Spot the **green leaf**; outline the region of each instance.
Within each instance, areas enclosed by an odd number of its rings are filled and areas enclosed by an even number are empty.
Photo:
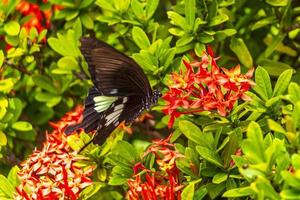
[[[215,174],[212,180],[212,183],[217,184],[219,184],[227,180],[228,176],[228,174],[220,172],[221,173],[217,173],[216,176]]]
[[[4,28],[4,32],[5,30],[6,34],[13,36],[19,35],[18,34],[20,30],[20,26],[18,22],[16,21],[10,21],[6,23],[5,22]]]
[[[193,30],[194,23],[195,21],[196,5],[196,1],[194,0],[185,0],[185,4],[184,2],[185,8],[185,19],[186,27],[188,27],[188,30]]]
[[[265,102],[265,106],[268,107],[274,106],[273,105],[281,100],[281,96],[275,96],[277,97],[273,97],[269,99]]]
[[[127,142],[123,141],[118,141],[116,145],[113,147],[111,151],[112,153],[108,155],[109,158],[112,162],[112,164],[117,165],[123,167],[131,167],[135,164],[138,159],[139,158],[137,153],[133,146]]]
[[[38,35],[38,32],[36,28],[34,27],[33,26],[30,30],[29,34],[30,36],[30,40],[34,40]]]
[[[200,57],[203,55],[206,50],[205,45],[201,43],[196,43],[194,50],[197,56]]]
[[[167,30],[169,31],[169,33],[176,36],[180,37],[184,35],[185,33],[182,29],[178,28],[171,28]]]
[[[288,91],[288,97],[294,104],[299,101],[300,101],[300,89],[299,85],[294,82],[292,82],[289,84]]]
[[[162,58],[161,56],[161,62],[163,66],[167,68],[168,67],[169,67],[171,63],[172,63],[176,53],[176,48],[169,48],[166,53]]]
[[[74,19],[78,16],[79,12],[79,10],[72,10],[68,9],[70,10],[62,10],[59,12],[67,14],[65,16],[66,21],[70,21]]]
[[[48,77],[41,75],[33,75],[32,78],[34,83],[39,87],[40,87],[45,90],[53,94],[58,94],[58,91],[57,90],[50,79]]]
[[[8,103],[8,99],[2,96],[0,96],[0,120],[2,120],[5,115],[7,111]]]
[[[78,40],[81,38],[82,34],[82,24],[80,18],[77,18],[74,24],[75,39],[76,38]]]
[[[100,182],[93,182],[93,184],[87,187],[83,190],[80,193],[79,199],[88,199],[98,192],[101,188],[105,186],[105,184]]]
[[[15,165],[15,166],[11,168],[7,177],[8,181],[15,187],[19,186],[20,182],[19,178],[17,173],[18,173],[20,169],[19,169],[17,165]]]
[[[4,60],[4,55],[2,50],[0,50],[0,69],[2,67]]]
[[[188,44],[192,41],[193,41],[194,37],[192,36],[186,35],[182,37],[178,40],[177,39],[176,45],[177,47],[184,46]]]
[[[268,58],[277,48],[281,43],[284,38],[285,38],[286,34],[280,35],[282,34],[279,34],[273,38],[271,43],[268,46],[264,53],[265,58]]]
[[[15,191],[14,187],[13,186],[8,180],[5,176],[1,175],[0,176],[0,192],[2,192],[5,196],[3,197],[9,198],[13,198],[13,194]]]
[[[288,87],[289,84],[292,77],[293,71],[294,70],[291,69],[284,71],[279,77],[276,83],[274,88],[273,97],[275,97],[281,95],[285,92]]]
[[[144,12],[143,5],[137,0],[132,0],[131,3],[131,7],[134,13],[137,17],[141,19],[143,18],[145,13]]]
[[[293,166],[296,170],[300,170],[300,154],[294,154],[293,153],[292,158],[291,160],[293,161],[291,161]]]
[[[270,129],[270,130],[281,133],[285,134],[286,132],[282,127],[282,126],[273,120],[272,119],[268,119],[268,125]]]
[[[80,4],[79,9],[85,8],[90,6],[94,1],[95,0],[82,0]]]
[[[146,11],[146,15],[148,21],[151,17],[152,17],[155,12],[155,10],[156,10],[159,3],[159,0],[147,0],[146,9],[145,9]]]
[[[186,25],[185,19],[184,17],[177,13],[172,11],[168,11],[167,14],[169,19],[171,20],[170,23],[183,29],[185,28],[185,23]],[[174,32],[173,30],[172,32]],[[175,32],[177,32],[176,30]],[[169,30],[170,32],[170,29]]]
[[[67,142],[70,147],[74,150],[78,151],[83,147],[84,147],[85,144],[83,140],[76,135],[71,135],[67,137]]]
[[[254,90],[260,95],[262,99],[266,101],[267,100],[272,97],[272,87],[270,78],[267,71],[263,68],[262,67],[258,67],[255,72],[255,78],[256,86],[253,87]]]
[[[5,134],[0,130],[0,146],[6,146],[7,142],[7,138]]]
[[[112,12],[116,11],[116,10],[113,5],[113,3],[115,2],[111,1],[97,0],[96,3],[97,5],[105,10],[111,11]]]
[[[205,147],[200,146],[196,146],[196,149],[200,156],[202,157],[209,162],[210,162],[217,166],[221,168],[223,168],[223,163],[220,157],[216,152]]]
[[[59,60],[57,64],[59,68],[67,70],[71,73],[74,71],[80,71],[79,65],[78,64],[75,58],[74,57],[66,56],[64,57],[63,57]]]
[[[252,32],[253,31],[257,29],[261,28],[267,25],[275,23],[277,21],[275,16],[269,16],[271,17],[267,17],[260,20],[254,23],[252,27],[251,28]]]
[[[280,196],[282,199],[289,200],[298,200],[300,195],[300,191],[297,189],[285,189],[280,192]]]
[[[141,49],[148,49],[150,46],[150,42],[145,32],[139,27],[135,27],[137,26],[133,27],[132,31],[132,35],[133,39],[137,46]]]
[[[18,98],[13,98],[9,99],[9,107],[13,108],[14,112],[13,110],[13,115],[14,115],[12,119],[11,118],[12,123],[13,121],[17,121],[22,113],[23,108],[23,104],[21,100]]]
[[[223,40],[228,37],[235,35],[237,32],[235,29],[223,29],[225,30],[217,31],[216,31],[215,35],[215,39],[218,40]]]
[[[259,126],[256,122],[251,122],[248,127],[247,132],[247,139],[243,141],[242,148],[243,151],[247,158],[254,163],[258,163],[265,162],[265,158],[263,140],[263,134]]]
[[[278,76],[283,72],[286,70],[290,69],[294,69],[292,67],[285,63],[268,59],[263,59],[259,60],[258,64],[265,69],[266,69],[271,76]]]
[[[94,25],[93,19],[88,15],[88,14],[84,13],[80,15],[80,19],[83,25],[84,26],[88,29],[93,29]]]
[[[204,147],[211,148],[212,150],[213,140],[212,135],[209,133],[203,133],[200,128],[199,128],[191,122],[184,120],[180,120],[178,126],[179,124],[179,128],[186,137],[190,140]]]
[[[218,184],[208,183],[206,186],[210,199],[217,199],[217,197],[221,195],[224,190],[226,186],[225,183]]]
[[[115,166],[112,171],[112,175],[110,179],[108,184],[111,185],[121,185],[126,183],[128,179],[132,177],[133,171],[131,167],[117,166]]]
[[[240,143],[242,135],[242,132],[240,128],[236,128],[228,137],[225,138],[229,138],[229,140],[224,149],[224,150],[220,151],[222,152],[221,154],[222,160],[223,158],[225,168],[226,168],[230,167],[230,163],[232,159],[232,155],[235,154],[236,150],[240,147]],[[223,144],[226,139],[221,143]],[[217,144],[218,144],[217,140],[216,143]],[[218,151],[220,148],[219,146]]]
[[[248,68],[254,67],[253,66],[253,61],[250,53],[246,45],[243,40],[244,39],[238,38],[234,38],[234,36],[231,40],[230,44],[230,48],[237,56],[242,64]]]
[[[248,196],[250,196],[254,194],[254,192],[250,186],[246,187],[244,187],[232,189],[225,192],[222,196],[222,197],[233,198]]]
[[[127,12],[128,8],[130,4],[130,0],[122,0],[124,1],[115,0],[114,3],[115,6],[118,11],[122,13],[125,12]]]
[[[286,6],[288,4],[288,0],[266,0],[266,4],[267,3],[273,6]]]
[[[38,42],[40,42],[44,39],[46,38],[47,33],[47,29],[45,29],[41,31],[38,36]]]
[[[194,196],[194,183],[189,183],[184,189],[181,194],[181,199],[184,200],[192,200]]]
[[[8,93],[12,90],[14,86],[14,82],[12,78],[6,78],[8,79],[4,79],[0,80],[0,92],[4,93]]]
[[[252,189],[258,192],[256,193],[260,193],[266,198],[264,199],[280,200],[280,196],[279,195],[276,191],[271,184],[269,180],[262,176],[258,176],[258,177],[255,182],[251,184],[251,188],[254,188]]]
[[[158,62],[158,61],[154,56],[149,53],[149,51],[143,50],[141,50],[140,53],[134,54],[132,56],[135,61],[144,69],[144,71],[153,73],[153,71],[157,70]]]
[[[221,24],[225,22],[229,19],[228,15],[224,14],[219,14],[221,15],[218,15],[214,17],[210,20],[209,24],[210,28],[211,26],[215,26]]]
[[[285,180],[285,184],[290,186],[296,189],[299,189],[300,187],[300,179],[295,176],[296,175],[291,174],[291,172],[287,171],[281,171],[281,175],[284,180]]]
[[[29,131],[33,129],[32,125],[28,122],[24,121],[16,121],[18,122],[14,122],[12,125],[12,128],[18,131],[20,131],[24,132]]]
[[[196,200],[200,200],[205,199],[205,197],[208,192],[205,186],[201,186],[200,188],[195,191],[194,198]]]
[[[8,50],[7,54],[7,58],[9,58],[20,57],[20,56],[24,55],[25,51],[24,49],[20,48],[12,48]]]
[[[76,57],[80,55],[80,52],[78,46],[78,40],[76,37],[75,31],[71,29],[70,29],[63,35],[59,33],[57,34],[57,38],[51,37],[47,40],[47,41],[51,48],[61,55],[64,56],[71,56]]]

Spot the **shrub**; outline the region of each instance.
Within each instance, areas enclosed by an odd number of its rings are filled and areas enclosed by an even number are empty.
[[[0,138],[0,199],[39,199],[43,196],[52,199],[216,199],[220,198],[241,199],[300,199],[300,153],[299,123],[300,119],[299,57],[300,23],[300,3],[292,0],[258,0],[246,1],[224,0],[172,0],[168,1],[150,0],[80,0],[76,1],[60,0],[1,0],[0,5]],[[64,133],[67,124],[76,122],[82,118],[82,105],[88,90],[92,85],[86,63],[79,49],[79,39],[84,36],[95,37],[106,42],[134,59],[144,70],[153,88],[159,88],[164,95],[150,112],[142,114],[130,127],[122,125],[114,131],[103,145],[88,145],[82,152],[77,153],[91,138],[93,134],[81,132],[67,137]]]

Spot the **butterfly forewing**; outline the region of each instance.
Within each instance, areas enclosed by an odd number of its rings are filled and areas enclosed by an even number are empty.
[[[147,78],[142,70],[132,59],[118,51],[106,44],[93,38],[81,38],[81,51],[87,61],[94,85],[100,91],[106,96],[121,96],[140,95],[144,95],[149,96],[152,92]]]

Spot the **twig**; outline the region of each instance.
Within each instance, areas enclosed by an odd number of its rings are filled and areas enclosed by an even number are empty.
[[[32,73],[26,69],[26,68],[22,66],[18,66],[14,64],[7,61],[4,61],[4,64],[8,65],[8,66],[21,72],[28,75],[32,75]]]

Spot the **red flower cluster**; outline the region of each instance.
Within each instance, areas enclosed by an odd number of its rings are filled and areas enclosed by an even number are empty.
[[[86,158],[79,155],[71,149],[67,142],[67,137],[63,132],[67,125],[79,122],[81,120],[83,108],[78,106],[74,111],[67,113],[57,124],[51,123],[54,130],[52,133],[47,135],[47,139],[43,146],[42,150],[35,149],[32,155],[30,155],[28,159],[21,164],[21,169],[18,173],[21,183],[16,189],[17,191],[14,199],[37,200],[42,200],[70,199],[74,200],[78,198],[80,191],[93,183],[89,177],[94,169],[94,166],[89,166],[83,169],[76,164],[77,162]]]
[[[251,86],[255,84],[255,83],[249,79],[253,76],[254,69],[250,69],[245,75],[241,74],[240,66],[239,65],[229,70],[218,66],[212,50],[208,47],[208,53],[203,54],[201,61],[188,62],[183,60],[186,70],[179,73],[173,73],[171,82],[169,85],[169,90],[164,94],[163,98],[167,103],[166,107],[163,110],[164,113],[171,116],[167,127],[171,128],[176,118],[183,114],[190,114],[199,112],[216,110],[221,116],[225,116],[232,110],[233,106],[238,99],[249,100],[251,99],[244,93],[249,90]]]
[[[172,200],[181,198],[181,190],[184,186],[180,184],[179,175],[179,170],[176,166],[175,162],[178,157],[182,157],[181,154],[174,150],[174,145],[169,143],[170,137],[164,140],[159,140],[153,141],[153,143],[146,152],[143,157],[149,154],[153,154],[156,158],[156,162],[159,167],[159,171],[152,171],[149,169],[145,168],[143,164],[139,163],[135,165],[133,178],[128,180],[129,191],[127,193],[127,198],[131,200],[137,200],[141,199],[146,200],[155,200],[159,199]]]
[[[41,32],[42,30],[50,28],[52,12],[51,9],[45,10],[41,10],[38,4],[31,3],[26,1],[22,1],[17,5],[16,10],[18,11],[24,16],[30,16],[30,19],[22,25],[25,27],[27,31],[30,31],[31,28],[34,27],[39,31],[37,32]],[[62,8],[59,6],[54,6],[54,10],[58,10]],[[42,1],[45,3],[47,3],[47,1]]]

